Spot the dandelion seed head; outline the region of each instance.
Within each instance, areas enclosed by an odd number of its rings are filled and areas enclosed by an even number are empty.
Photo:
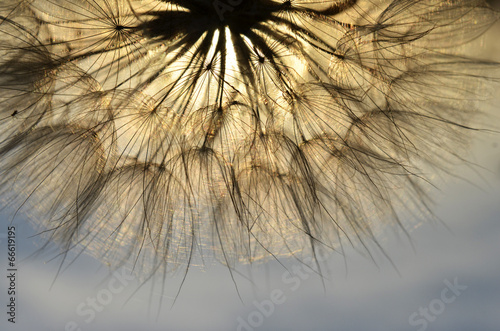
[[[461,151],[482,113],[480,101],[484,87],[492,84],[498,64],[469,58],[460,53],[464,45],[480,37],[498,16],[484,1],[390,0],[285,1],[131,0],[9,0],[0,6],[0,115],[1,195],[8,206],[31,214],[34,222],[67,253],[86,251],[113,267],[131,265],[145,275],[168,272],[213,258],[232,268],[238,263],[292,256],[300,259],[313,256],[318,247],[341,251],[347,243],[368,252],[379,246],[379,226],[404,233],[431,215],[429,190],[431,174],[450,172],[452,163],[463,161]]]

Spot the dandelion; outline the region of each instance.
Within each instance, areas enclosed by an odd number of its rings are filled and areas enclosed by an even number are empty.
[[[497,18],[497,14],[482,0],[333,0],[327,1],[289,0],[9,0],[0,5],[0,149],[1,195],[11,210],[26,212],[64,252],[87,252],[114,267],[131,264],[144,275],[172,271],[213,257],[228,266],[269,258],[314,256],[319,247],[338,250],[347,242],[368,252],[379,246],[377,236],[380,226],[405,233],[423,218],[431,218],[429,188],[433,173],[450,172],[452,164],[463,162],[462,151],[482,115],[480,100],[498,64],[460,56],[462,46],[478,38]]]

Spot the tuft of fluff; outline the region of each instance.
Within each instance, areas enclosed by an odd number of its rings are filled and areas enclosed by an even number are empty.
[[[59,244],[65,253],[86,251],[114,267],[131,264],[145,276],[158,272],[167,273],[214,257],[231,268],[240,263],[291,256],[301,259],[314,257],[319,247],[338,251],[347,243],[368,252],[379,248],[380,229],[405,233],[421,221],[432,217],[432,200],[428,193],[434,174],[450,172],[452,164],[461,163],[469,137],[483,117],[480,103],[499,65],[459,55],[463,46],[479,37],[499,16],[482,0],[329,0],[241,0],[6,0],[0,6],[0,193],[7,208],[29,214],[50,240]]]

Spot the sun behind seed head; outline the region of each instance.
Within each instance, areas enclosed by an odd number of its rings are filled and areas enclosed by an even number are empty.
[[[213,257],[231,268],[240,263],[292,256],[301,259],[314,257],[318,247],[339,251],[347,243],[369,253],[379,248],[379,228],[388,228],[404,234],[421,221],[432,216],[429,192],[432,173],[448,173],[453,163],[463,162],[462,151],[483,114],[480,102],[484,86],[491,84],[499,64],[467,58],[456,49],[480,36],[498,17],[484,1],[391,0],[379,1],[280,1],[258,0],[235,2],[214,1],[104,0],[9,0],[0,7],[0,115],[1,195],[12,210],[24,210],[65,253],[86,251],[114,267],[131,264],[145,276],[169,272]]]

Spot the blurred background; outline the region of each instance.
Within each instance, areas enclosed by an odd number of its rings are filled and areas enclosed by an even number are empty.
[[[331,254],[321,277],[307,270],[295,260],[284,260],[282,266],[276,262],[252,267],[252,277],[248,278],[235,274],[234,280],[226,267],[215,264],[202,269],[191,268],[173,305],[174,299],[183,279],[179,276],[165,279],[166,288],[162,291],[160,278],[151,291],[151,281],[144,284],[122,273],[110,275],[105,266],[87,256],[80,256],[67,268],[58,272],[60,262],[54,250],[30,257],[43,243],[31,226],[21,218],[15,219],[18,257],[16,325],[8,323],[6,315],[7,285],[6,277],[2,276],[0,292],[2,310],[0,322],[0,330],[80,330],[98,331],[111,330],[130,331],[143,330],[214,331],[237,330],[241,331],[262,330],[286,331],[319,330],[386,331],[391,330],[498,331],[500,323],[500,135],[486,134],[472,144],[470,159],[485,169],[478,172],[466,167],[458,171],[467,181],[452,179],[440,186],[441,191],[437,194],[435,213],[443,222],[425,223],[411,233],[412,245],[407,239],[388,236],[381,242],[392,263],[380,254],[371,259],[346,247],[345,256]],[[484,58],[500,60],[500,25],[496,24],[489,32],[484,42]],[[6,275],[6,233],[10,218],[0,213],[1,268]],[[500,91],[491,105],[500,116]],[[490,1],[499,8],[500,1]]]

